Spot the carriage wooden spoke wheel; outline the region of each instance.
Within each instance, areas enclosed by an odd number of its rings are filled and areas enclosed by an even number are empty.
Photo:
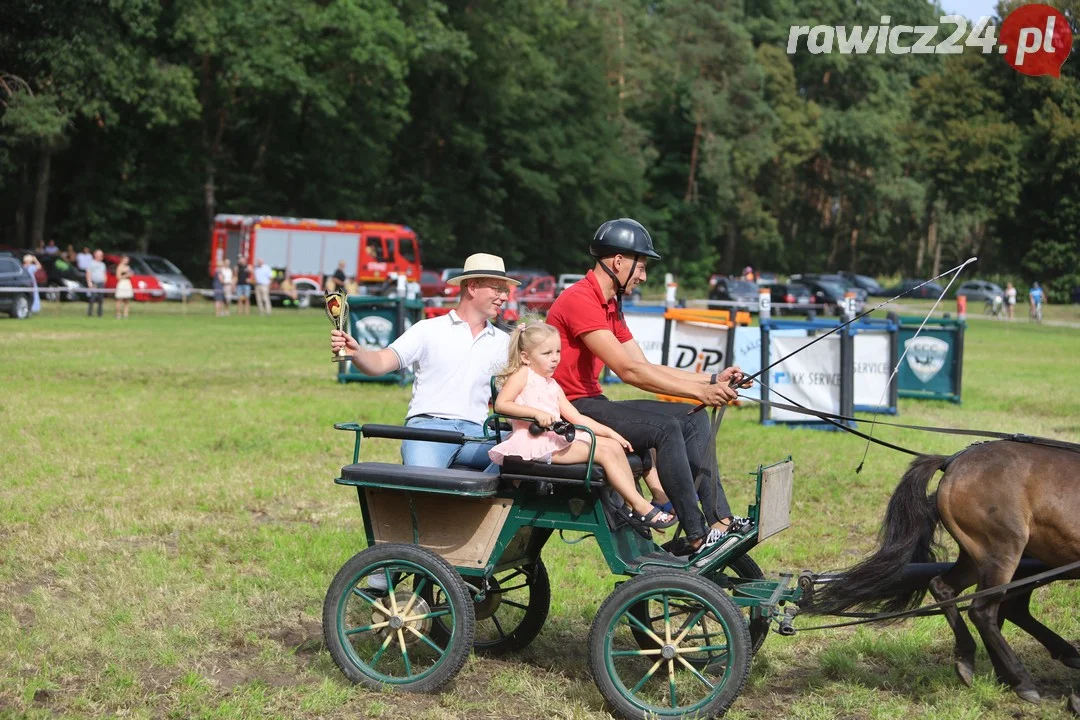
[[[723,713],[737,697],[747,677],[752,652],[746,619],[728,595],[713,581],[681,570],[642,574],[620,585],[601,607],[593,623],[589,640],[589,661],[595,681],[602,694],[620,716],[631,718],[662,717],[669,718],[714,717]],[[650,637],[651,647],[641,647],[635,633]],[[659,619],[647,625],[639,619],[642,613]]]
[[[323,626],[326,645],[337,665],[350,680],[373,688],[388,685],[414,692],[436,691],[459,672],[471,650],[475,625],[473,602],[458,574],[444,559],[429,550],[409,544],[390,543],[374,546],[357,554],[342,567],[329,588],[324,604]]]

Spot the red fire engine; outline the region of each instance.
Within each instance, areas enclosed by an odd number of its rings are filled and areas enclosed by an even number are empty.
[[[261,258],[274,270],[275,288],[282,279],[291,278],[297,291],[321,291],[327,277],[334,273],[340,261],[345,261],[345,276],[364,286],[382,286],[394,277],[403,274],[410,281],[419,282],[421,271],[420,247],[415,232],[405,225],[385,223],[221,214],[215,216],[211,247],[209,272],[212,277],[222,260],[228,259],[233,268],[241,255],[253,264]]]

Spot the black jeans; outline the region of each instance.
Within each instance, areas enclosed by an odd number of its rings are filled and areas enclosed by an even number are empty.
[[[97,306],[97,315],[100,317],[103,313],[103,305],[104,293],[99,291],[105,286],[102,284],[93,289],[87,293],[88,308],[87,309],[87,317],[92,316],[95,303]]]
[[[689,539],[693,540],[706,534],[709,526],[732,515],[721,484],[708,414],[704,412],[688,415],[689,406],[684,403],[645,400],[611,401],[602,396],[577,399],[571,403],[583,414],[610,427],[625,437],[639,454],[656,447],[656,464],[662,486],[669,497]],[[697,506],[698,498],[705,514]]]

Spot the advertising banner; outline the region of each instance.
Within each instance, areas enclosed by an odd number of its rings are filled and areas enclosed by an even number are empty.
[[[726,326],[704,323],[674,321],[672,329],[667,361],[668,366],[692,372],[718,373],[728,365],[726,355],[729,330]]]
[[[890,335],[886,332],[860,332],[854,335],[854,404],[857,410],[872,411],[888,411],[890,407],[890,395],[888,389],[888,382],[891,371]]]
[[[755,375],[761,368],[761,327],[737,326],[735,330],[734,357],[732,364],[736,365],[747,375]],[[769,331],[771,337],[806,338],[808,333],[807,329],[773,329]],[[752,388],[739,390],[740,395],[756,399],[761,399],[761,384],[755,383]]]
[[[770,386],[790,399],[808,408],[835,413],[840,412],[841,368],[839,336],[832,335],[799,352],[770,370],[768,382]],[[784,337],[770,331],[770,363],[807,345],[813,339],[802,337]],[[769,419],[782,422],[820,422],[816,418],[784,410],[769,408]],[[770,393],[768,399],[778,402],[787,402],[774,393]]]
[[[899,391],[901,396],[951,400],[955,402],[961,402],[961,385],[963,338],[963,325],[957,321],[938,320],[940,327],[932,328],[928,326],[915,338],[917,325],[901,325],[899,332],[899,353],[906,352],[898,373]]]

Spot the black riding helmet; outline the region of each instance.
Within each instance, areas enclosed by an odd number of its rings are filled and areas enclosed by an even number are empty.
[[[627,279],[633,276],[642,256],[658,260],[662,257],[655,252],[650,234],[640,223],[629,218],[621,218],[605,222],[598,228],[589,247],[590,254],[599,260],[616,255],[633,256],[633,261]],[[616,299],[619,319],[623,318],[622,301],[626,288],[626,282],[620,282],[616,275],[607,265],[600,262],[600,266],[616,285]]]
[[[629,256],[634,255],[639,255],[658,260],[662,257],[655,252],[650,234],[641,224],[631,218],[621,218],[604,222],[596,232],[589,246],[590,254],[598,259],[618,254]]]

